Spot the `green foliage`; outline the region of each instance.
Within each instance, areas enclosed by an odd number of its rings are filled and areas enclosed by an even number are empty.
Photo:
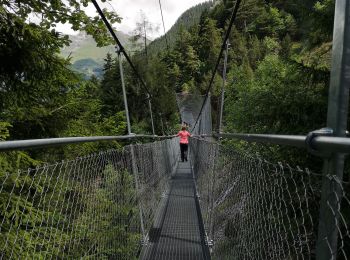
[[[200,75],[206,74],[212,71],[213,64],[215,64],[219,53],[222,42],[221,41],[221,31],[216,28],[216,21],[209,18],[203,18],[200,23],[199,26],[198,38],[196,46],[198,49],[198,55],[201,62],[201,68]]]
[[[7,122],[0,122],[0,141],[4,141],[5,140],[10,136],[9,131],[9,127],[11,127],[11,124]]]
[[[325,41],[330,41],[332,36],[333,22],[335,6],[335,1],[333,0],[320,0],[315,3],[314,8],[313,16],[313,20],[315,23],[313,25],[313,29],[310,36],[310,39],[313,44],[317,44],[321,43]]]
[[[132,260],[138,250],[140,238],[138,223],[138,213],[136,208],[133,179],[126,170],[117,171],[111,165],[107,165],[97,179],[91,179],[91,176],[84,176],[84,180],[70,176],[65,177],[54,167],[47,166],[47,176],[41,172],[41,168],[33,169],[28,171],[21,171],[15,174],[0,171],[0,180],[2,184],[2,191],[0,195],[0,216],[2,220],[0,241],[3,246],[2,256],[7,259],[12,257],[20,259],[24,258],[39,259],[51,257],[64,258],[94,258],[97,254],[108,259],[122,256]],[[94,186],[83,186],[87,178]],[[74,235],[71,225],[74,225]]]
[[[314,83],[308,78],[303,77],[301,69],[298,65],[288,63],[281,59],[275,54],[270,54],[265,57],[263,61],[259,62],[253,78],[247,77],[246,69],[242,66],[236,68],[235,72],[230,72],[230,77],[233,83],[228,91],[227,103],[227,110],[232,111],[227,114],[229,122],[240,132],[261,133],[305,134],[306,130],[315,127],[321,127],[325,119],[326,95],[327,84],[322,84]],[[320,117],[323,113],[324,117]]]
[[[32,138],[55,137],[64,129],[67,119],[62,112],[63,108],[67,107],[67,93],[71,90],[79,86],[80,78],[75,75],[67,68],[69,63],[56,55],[63,43],[62,37],[54,31],[49,31],[35,24],[28,24],[23,21],[21,17],[12,13],[5,16],[0,16],[0,19],[5,19],[5,21],[0,23],[1,42],[0,61],[0,79],[2,83],[3,89],[0,94],[1,106],[0,104],[1,119],[10,123],[13,127],[10,132],[12,139],[27,139]]]
[[[258,65],[252,76],[248,76],[251,72],[247,73],[247,69],[243,66],[234,67],[229,74],[229,82],[232,82],[227,90],[227,94],[225,102],[225,119],[227,132],[234,132],[274,134],[296,134],[305,135],[312,129],[318,129],[323,127],[326,119],[327,97],[328,84],[324,82],[316,82],[312,75],[306,76],[303,73],[303,69],[299,64],[287,62],[276,54],[268,54]],[[301,152],[290,148],[282,147],[280,148],[275,146],[268,149],[264,146],[254,145],[243,145],[245,150],[249,150],[253,153],[260,152],[266,159],[277,160],[286,160],[290,163],[295,165],[306,165],[315,170],[320,170],[320,165],[318,161],[306,156],[306,152]]]
[[[72,258],[94,259],[97,256],[107,259],[117,259],[122,258],[135,259],[135,254],[138,250],[140,238],[135,225],[135,219],[138,220],[138,213],[135,201],[135,195],[133,185],[133,177],[126,171],[116,171],[112,165],[107,165],[103,172],[103,177],[97,187],[83,192],[89,193],[90,200],[86,202],[86,209],[81,216],[76,219],[75,224],[77,228],[78,236],[83,238],[81,243],[77,244],[78,248],[74,248],[73,252],[77,252]]]
[[[0,153],[0,175],[1,173],[4,177],[6,173],[13,173],[17,171],[18,169],[27,168],[35,166],[39,164],[39,161],[35,160],[28,155],[27,153],[21,152],[12,151],[10,152],[4,152]],[[8,139],[10,137],[10,133],[9,128],[11,128],[12,127],[10,123],[6,122],[0,122],[0,141],[4,141]]]
[[[6,174],[0,171],[0,179],[4,188],[0,196],[1,217],[3,221],[0,240],[5,249],[3,253],[5,258],[11,258],[11,256],[19,259],[26,258],[59,257],[63,253],[60,249],[68,241],[69,237],[59,228],[64,224],[59,221],[60,216],[53,205],[57,205],[62,199],[54,189],[54,186],[47,185],[41,176],[36,176],[34,169],[31,174],[24,171],[17,174]],[[37,194],[41,194],[45,191],[45,196],[49,197],[51,201],[35,199],[29,196],[34,193],[34,198]],[[63,182],[58,184],[62,189],[62,193],[66,192],[69,188],[68,184]],[[51,239],[56,242],[48,243]]]
[[[52,208],[52,204],[43,202],[40,206],[40,200],[34,196],[45,191],[53,203],[58,199],[53,190],[53,186],[47,185],[41,175],[36,175],[34,167],[40,164],[38,161],[31,158],[27,153],[13,151],[0,154],[0,181],[1,185],[0,200],[0,218],[2,222],[0,236],[0,242],[6,250],[1,252],[3,257],[8,259],[12,257],[20,259],[25,258],[39,258],[44,256],[37,251],[50,252],[50,256],[58,256],[60,244],[54,243],[46,243],[45,241],[49,238],[46,229],[51,228],[64,243],[66,236],[58,231],[58,227],[57,216]],[[0,122],[0,136],[1,140],[6,140],[9,136],[8,128],[12,126],[6,122]],[[49,226],[41,224],[44,218],[50,220]],[[21,171],[18,169],[26,169],[27,167],[28,171]],[[43,211],[44,207],[48,211]],[[63,187],[67,186],[62,184]],[[36,227],[35,231],[32,230]]]
[[[0,80],[1,84],[0,99],[0,141],[18,139],[27,139],[53,137],[107,135],[123,135],[126,129],[124,108],[121,103],[120,84],[114,73],[118,71],[115,60],[112,70],[106,71],[102,83],[94,77],[86,81],[71,70],[69,61],[58,56],[60,49],[68,43],[68,38],[61,35],[53,29],[55,23],[69,22],[75,30],[84,30],[93,36],[100,46],[110,43],[110,38],[100,18],[87,16],[79,5],[87,5],[88,1],[6,1],[0,1]],[[101,169],[104,179],[93,189],[86,190],[79,178],[63,176],[61,171],[66,165],[38,166],[47,162],[74,158],[108,148],[119,148],[122,144],[113,141],[102,143],[91,143],[24,152],[1,152],[0,157],[0,219],[1,223],[0,242],[4,249],[0,256],[6,259],[82,258],[81,257],[93,258],[96,250],[109,259],[122,256],[131,259],[138,250],[140,240],[136,217],[135,201],[129,201],[134,192],[132,177],[126,172],[118,172],[111,166]],[[92,220],[97,209],[106,211],[101,213],[101,224],[97,230],[82,227],[81,231],[86,233],[86,237],[79,242],[82,247],[72,251],[72,255],[64,255],[72,243],[71,225],[73,220],[78,225],[83,225],[82,221]],[[98,235],[101,241],[91,252],[86,246],[88,238],[91,247]],[[104,12],[112,23],[119,21],[119,17],[114,13]],[[38,25],[28,22],[32,14],[42,18]],[[94,197],[90,204],[82,199],[83,194],[89,194]],[[108,95],[112,95],[118,99],[107,99]],[[117,193],[124,198],[111,197]],[[111,249],[104,249],[112,243]],[[118,223],[118,217],[124,220]],[[112,104],[117,100],[117,106]],[[76,210],[83,208],[87,211]],[[111,92],[112,88],[118,91]]]
[[[199,25],[198,36],[193,34],[198,30],[188,31],[183,27],[179,29],[178,38],[172,51],[167,52],[162,59],[167,69],[165,72],[167,80],[166,84],[170,84],[169,88],[173,88],[177,92],[183,91],[198,92],[204,92],[207,86],[207,82],[205,79],[209,76],[216,61],[220,46],[220,31],[215,26],[215,22],[211,19],[207,17],[202,17]]]
[[[251,27],[252,32],[260,37],[266,36],[270,36],[282,38],[287,34],[294,35],[296,28],[296,23],[292,15],[287,13],[272,6],[269,6],[264,9],[262,9],[263,11],[255,20]]]
[[[115,111],[107,115],[102,115],[102,103],[99,97],[100,91],[99,86],[92,81],[86,81],[77,88],[70,91],[67,97],[67,103],[65,107],[58,108],[65,111],[62,113],[66,113],[69,119],[66,123],[66,129],[62,132],[62,136],[91,136],[124,135],[126,127],[124,111]],[[72,158],[97,151],[100,149],[114,146],[118,147],[118,144],[115,140],[107,144],[99,143],[85,143],[78,146],[75,145],[65,146],[64,149],[66,157],[72,157]]]
[[[114,114],[118,111],[124,110],[123,96],[122,91],[120,74],[119,65],[119,61],[116,59],[112,59],[112,56],[109,54],[107,54],[103,70],[104,72],[103,77],[101,81],[100,99],[102,103],[102,114],[105,116],[109,116]]]
[[[110,37],[102,21],[98,16],[90,17],[82,10],[81,6],[87,6],[88,2],[84,0],[56,1],[11,1],[3,0],[0,9],[0,79],[3,88],[0,94],[0,108],[1,116],[0,120],[8,122],[13,126],[10,130],[10,139],[22,139],[52,137],[60,136],[65,133],[80,134],[77,125],[81,125],[81,134],[93,133],[94,127],[84,131],[88,121],[88,116],[92,115],[95,121],[103,121],[97,114],[100,107],[97,101],[98,95],[94,96],[96,100],[84,107],[78,107],[84,104],[83,96],[79,95],[79,89],[84,90],[89,83],[85,82],[69,69],[69,61],[62,59],[57,55],[62,47],[68,43],[68,38],[59,34],[53,29],[56,23],[71,23],[73,30],[85,30],[88,34],[93,35],[99,46],[110,43]],[[120,22],[118,14],[104,11],[107,17],[112,22]],[[41,16],[40,24],[35,24],[27,22],[32,15]],[[66,126],[72,126],[75,130],[69,130]],[[77,123],[71,122],[80,116]],[[86,112],[87,107],[94,111]],[[109,116],[115,116],[119,110]],[[82,120],[86,120],[83,125]],[[95,82],[96,87],[99,83]]]
[[[167,39],[169,44],[172,49],[178,39],[178,35],[180,30],[184,29],[188,30],[192,27],[197,25],[203,12],[207,11],[211,7],[212,3],[208,1],[197,5],[192,7],[184,12],[166,34]],[[152,41],[149,45],[148,48],[150,55],[155,55],[166,49],[166,41],[164,35]]]
[[[16,25],[22,24],[23,25],[30,16],[37,16],[41,17],[39,27],[47,29],[54,28],[56,23],[63,23],[61,24],[69,23],[74,31],[82,30],[93,36],[99,46],[111,43],[111,38],[101,18],[97,15],[93,17],[88,16],[82,8],[82,6],[87,7],[90,1],[85,0],[79,0],[57,1],[53,0],[49,1],[29,1],[31,0],[21,1],[1,0],[0,15],[1,19],[7,20],[5,24],[12,23]],[[111,12],[105,9],[103,11],[106,17],[112,24],[121,21],[121,19],[115,12]],[[58,43],[60,44],[67,44],[68,36],[59,38]]]

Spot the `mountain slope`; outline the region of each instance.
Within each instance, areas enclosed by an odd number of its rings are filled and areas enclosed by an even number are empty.
[[[188,29],[193,26],[199,23],[200,18],[203,11],[210,8],[214,3],[210,1],[208,2],[202,3],[192,7],[187,10],[180,16],[176,22],[170,29],[166,34],[170,48],[174,45],[178,33],[181,27]],[[160,50],[166,50],[166,40],[164,35],[150,43],[148,49],[150,53],[156,53]]]
[[[71,45],[64,47],[61,51],[61,55],[66,58],[67,57],[71,57],[72,64],[73,62],[83,59],[92,59],[98,63],[102,64],[105,57],[108,52],[115,53],[115,47],[112,45],[100,48],[96,46],[96,43],[92,37],[82,32],[77,35],[70,35],[69,37],[71,41]],[[117,36],[121,42],[123,46],[124,46],[128,49],[131,44],[129,40],[131,36],[128,35],[121,32],[116,32]]]
[[[116,49],[114,45],[107,46],[103,47],[97,47],[96,43],[92,37],[81,31],[78,35],[70,35],[69,38],[71,41],[70,45],[65,47],[61,49],[61,55],[65,58],[70,58],[72,63],[72,69],[79,73],[83,74],[86,77],[90,77],[94,75],[98,77],[102,75],[102,69],[104,62],[107,53],[111,53],[113,57],[116,56]],[[130,40],[132,36],[119,31],[116,33],[118,38],[127,51],[133,51],[137,46],[132,44]]]
[[[115,46],[112,45],[100,48],[96,46],[96,44],[92,37],[82,32],[77,35],[73,35],[69,36],[71,43],[69,46],[64,47],[61,51],[61,55],[66,58],[71,57],[72,67],[74,70],[87,76],[93,75],[98,76],[102,73],[101,69],[104,63],[104,59],[108,52],[115,56]],[[194,25],[199,23],[200,17],[203,11],[210,8],[213,4],[213,2],[205,2],[190,8],[181,15],[176,22],[166,34],[171,47],[175,43],[177,35],[181,27],[188,29]],[[143,39],[139,39],[140,44],[133,45],[130,40],[131,36],[122,32],[118,31],[117,36],[126,50],[133,51],[139,48],[143,48]],[[157,53],[161,50],[166,50],[166,44],[165,37],[162,36],[149,43],[148,47],[148,51],[150,54]]]
[[[87,79],[93,75],[97,77],[101,77],[103,72],[103,65],[90,58],[85,58],[87,59],[82,59],[75,61],[72,65],[72,69],[79,73],[83,74]]]

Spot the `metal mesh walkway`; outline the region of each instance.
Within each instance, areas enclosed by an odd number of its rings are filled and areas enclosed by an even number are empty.
[[[159,217],[156,221],[153,228],[149,234],[150,238],[149,244],[144,249],[141,259],[209,259],[209,252],[204,240],[203,224],[201,220],[198,204],[196,200],[194,183],[189,162],[185,163],[179,163],[178,167],[170,182],[170,188],[168,197],[164,199],[162,207],[159,213]]]

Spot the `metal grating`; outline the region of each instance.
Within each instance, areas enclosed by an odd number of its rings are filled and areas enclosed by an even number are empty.
[[[170,183],[170,188],[167,200],[163,205],[163,209],[159,217],[149,235],[149,243],[144,249],[141,259],[189,259],[193,260],[200,259],[209,259],[209,252],[204,240],[203,227],[199,210],[198,204],[196,200],[194,183],[191,171],[190,163],[180,163]]]

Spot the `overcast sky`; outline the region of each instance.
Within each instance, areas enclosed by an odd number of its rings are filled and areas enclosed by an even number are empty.
[[[113,0],[108,4],[99,2],[100,6],[108,8],[109,10],[113,10],[112,6],[117,13],[117,14],[123,18],[121,24],[115,24],[116,29],[129,34],[135,29],[136,22],[140,20],[140,9],[144,12],[149,21],[156,26],[159,26],[159,31],[150,36],[153,38],[157,37],[163,34],[163,30],[159,5],[159,0]],[[208,0],[161,0],[166,31],[170,29],[182,13],[191,7],[199,3],[205,2]],[[71,30],[69,25],[57,25],[57,30],[67,34],[75,34],[75,32]],[[95,9],[92,4],[88,6],[86,12],[90,15],[95,15]]]

